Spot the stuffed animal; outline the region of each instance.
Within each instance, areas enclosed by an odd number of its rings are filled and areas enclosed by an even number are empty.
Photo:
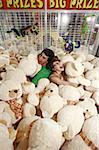
[[[25,82],[27,83],[22,84],[23,94],[27,95],[27,100],[31,105],[36,106],[39,104],[39,95],[37,95],[37,93],[35,91],[35,87],[34,83],[30,82]]]
[[[80,134],[84,141],[85,138],[89,139],[87,141],[89,142],[86,144],[90,144],[88,145],[93,149],[99,149],[99,139],[98,141],[99,137],[99,133],[98,135],[99,131],[99,115],[95,115],[97,116],[94,116],[86,120],[82,129],[82,133]]]
[[[33,123],[33,125],[30,131],[29,138],[29,145],[28,150],[32,150],[36,148],[36,149],[41,150],[41,149],[44,150],[56,150],[60,149],[61,146],[63,142],[62,131],[61,126],[58,125],[54,120],[50,119],[41,118],[39,119]]]
[[[20,83],[16,81],[10,80],[5,80],[0,86],[0,99],[4,101],[6,101],[20,98],[22,95],[22,88]]]
[[[31,33],[37,35],[39,32],[39,28],[38,23],[34,23],[34,24],[21,29],[18,31],[17,29],[13,28],[9,31],[6,32],[9,33],[14,32],[17,38],[22,37],[20,36],[24,37],[25,35],[29,35]]]
[[[91,98],[88,99],[87,97],[84,99],[85,100],[80,102],[76,105],[79,106],[82,108],[83,108],[85,119],[87,119],[93,116],[97,115],[97,110],[95,105],[95,101]]]
[[[38,72],[41,68],[41,65],[38,70],[38,66],[39,66],[37,61],[37,57],[32,54],[29,54],[31,55],[27,55],[29,56],[21,60],[18,66],[18,68],[19,68],[24,71],[24,72],[26,76],[31,76],[32,78],[35,74],[36,72],[37,74],[37,70]]]
[[[16,139],[14,143],[14,148],[17,150],[21,150],[24,149],[22,150],[27,150],[28,146],[29,138],[30,131],[32,126],[35,121],[39,119],[39,117],[37,116],[34,116],[30,117],[26,117],[22,119],[19,123],[17,128],[17,132]]]
[[[65,71],[66,75],[70,76],[71,77],[76,77],[82,75],[84,71],[84,66],[82,65],[83,64],[78,61],[74,61],[76,62],[67,62],[65,67]]]
[[[62,108],[64,104],[68,104],[67,103],[62,97],[61,98],[57,92],[58,90],[57,84],[56,86],[53,82],[52,84],[48,84],[50,85],[45,89],[48,89],[45,93],[43,97],[41,99],[40,104],[40,108],[42,112],[42,116],[48,118],[52,118],[54,114],[55,114]]]
[[[60,93],[61,96],[69,103],[70,102],[74,102],[74,104],[78,103],[80,98],[84,95],[84,91],[82,87],[77,87],[77,88],[73,86],[69,85],[64,85],[66,86],[61,86],[59,87]],[[72,93],[72,94],[71,95],[71,93]]]
[[[5,77],[6,80],[11,80],[16,81],[20,83],[22,83],[26,82],[26,76],[23,70],[22,70],[18,68],[14,69],[16,70],[8,70]]]
[[[59,111],[57,115],[57,120],[58,124],[62,126],[62,131],[64,132],[64,136],[66,140],[70,140],[74,138],[76,134],[77,135],[81,130],[84,122],[84,118],[83,111],[79,106],[68,105],[66,106]]]
[[[7,127],[3,124],[0,123],[0,149],[5,150],[12,150],[14,149],[13,145],[13,142],[9,137],[10,134]]]
[[[81,150],[79,149],[86,150],[91,150],[89,146],[84,142],[80,135],[75,136],[72,140],[68,141],[65,141],[65,142],[62,147],[61,150]]]

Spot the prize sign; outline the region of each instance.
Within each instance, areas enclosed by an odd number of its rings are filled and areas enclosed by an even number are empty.
[[[47,10],[54,10],[52,9],[61,10],[75,10],[73,9],[78,10],[99,10],[99,0],[0,0],[0,9],[45,9],[45,7],[46,7]],[[46,2],[46,6],[45,5],[45,1]]]
[[[47,9],[62,9],[66,10],[64,9],[69,10],[75,9],[78,10],[76,9],[81,10],[99,10],[99,0],[48,0],[47,7]]]
[[[45,7],[45,0],[0,0],[0,9],[44,9]]]

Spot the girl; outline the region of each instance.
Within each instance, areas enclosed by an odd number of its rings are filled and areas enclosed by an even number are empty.
[[[65,77],[64,70],[64,66],[60,60],[59,60],[57,56],[55,56],[52,62],[52,73],[49,78],[51,82],[56,83],[58,85],[68,85],[68,83],[69,82],[65,81],[66,80]]]

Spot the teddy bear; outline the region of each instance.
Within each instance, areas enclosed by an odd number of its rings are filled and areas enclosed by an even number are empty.
[[[90,86],[91,85],[91,81],[87,79],[83,76],[80,76],[76,77],[67,77],[67,81],[73,84],[75,84],[73,85],[77,87],[79,84],[85,86]]]
[[[31,128],[29,136],[29,143],[28,150],[33,150],[35,149],[42,150],[40,149],[45,150],[59,150],[64,141],[64,138],[62,136],[62,130],[60,125],[58,125],[58,123],[51,119],[45,118],[40,118],[34,122]]]
[[[67,62],[65,66],[65,72],[67,76],[73,77],[77,77],[83,74],[84,70],[84,67],[82,63],[78,61],[73,61],[75,62]]]
[[[64,136],[66,140],[70,140],[74,138],[75,136],[76,135],[81,131],[84,121],[83,109],[82,109],[78,106],[71,105],[67,105],[64,107],[58,112],[57,117],[57,123],[62,126],[62,131]]]
[[[58,93],[58,88],[56,84],[52,83],[51,82],[48,86],[47,88],[46,86],[46,91],[44,95],[41,99],[40,103],[40,107],[42,114],[43,117],[52,118],[54,114],[55,114],[62,108],[65,103],[66,106],[67,102],[61,97],[60,96]]]
[[[93,116],[97,115],[97,109],[95,105],[95,101],[91,98],[87,98],[87,97],[82,101],[81,101],[76,105],[79,106],[82,108],[83,108],[84,112],[84,116],[86,120],[87,119]]]
[[[98,136],[99,136],[98,134],[99,130],[98,132],[99,128],[99,115],[96,115],[90,118],[85,121],[81,132],[73,138],[73,139],[69,141],[65,141],[65,142],[61,148],[61,150],[77,150],[81,149],[83,150],[87,149],[85,150],[92,150],[96,149],[98,150],[99,148]]]
[[[62,145],[61,150],[81,150],[79,149],[86,150],[91,150],[89,146],[84,142],[80,135],[76,135],[73,139],[69,141],[64,141],[66,142]]]
[[[92,93],[98,90],[99,88],[99,67],[97,67],[93,68],[93,69],[86,72],[85,74],[85,78],[89,80],[90,80],[91,83],[90,86],[85,86],[85,89],[88,91],[92,92]]]
[[[80,98],[84,95],[84,91],[83,87],[79,86],[80,87],[76,87],[69,85],[64,85],[66,86],[61,85],[60,87],[59,85],[59,90],[60,96],[64,98],[67,102],[68,103],[73,102],[74,104],[78,103]]]
[[[9,105],[6,103],[8,102],[0,101],[0,148],[4,150],[9,149],[9,150],[13,150],[13,143],[15,140],[17,132],[18,131],[14,129],[13,124],[17,119],[16,118],[14,113],[11,109]]]
[[[22,88],[20,83],[16,81],[16,82],[12,80],[5,80],[0,86],[0,99],[5,101],[10,100],[16,98],[20,98],[22,94]]]
[[[39,80],[36,88],[35,89],[35,93],[38,94],[42,95],[45,91],[45,87],[46,89],[48,85],[49,87],[50,82],[49,79],[45,78],[43,78]]]
[[[98,80],[99,78],[99,72],[98,74],[99,70],[99,67],[97,67],[93,68],[93,69],[86,72],[85,77],[86,78],[90,80]]]
[[[9,70],[7,71],[5,76],[5,80],[9,80],[18,81],[19,83],[23,83],[27,81],[25,73],[23,72],[24,71],[18,68],[16,68],[11,70],[7,69]]]
[[[39,103],[39,96],[35,91],[35,87],[34,83],[28,81],[22,84],[23,95],[24,94],[25,95],[27,95],[26,100],[27,102],[34,106],[37,106]]]
[[[92,117],[86,120],[82,129],[82,130],[81,134],[80,134],[84,141],[85,137],[86,138],[88,142],[88,143],[92,149],[97,149],[98,150],[99,148],[99,139],[98,141],[99,137],[99,133],[98,135],[99,131],[99,114],[97,115]]]
[[[16,81],[10,80],[5,80],[0,86],[0,99],[4,101],[6,101],[20,98],[22,95],[22,88],[20,83]]]
[[[61,59],[62,63],[65,64],[68,62],[74,62],[74,58],[70,55],[72,54],[65,54]]]
[[[26,150],[27,150],[28,146],[29,138],[30,131],[32,126],[35,121],[39,119],[39,116],[32,116],[30,117],[26,117],[22,119],[19,123],[17,128],[17,132],[16,139],[14,143],[14,148],[17,150],[23,150],[21,149]]]
[[[38,65],[37,58],[35,55],[31,54],[29,54],[28,56],[22,59],[21,60],[19,64],[18,63],[18,68],[22,69],[24,72],[26,76],[31,76],[32,77],[41,69],[41,65],[39,63]]]
[[[9,138],[10,136],[9,137],[10,134],[8,130],[8,129],[4,124],[0,123],[0,149],[5,150],[13,150],[14,149],[13,145],[13,141]]]
[[[22,94],[22,87],[20,83],[16,81],[10,80],[5,80],[0,86],[0,99],[3,101],[7,102],[8,104],[15,116],[13,123],[13,124],[15,123],[22,118],[23,114],[23,108],[22,104],[17,103],[17,99],[18,100],[21,98]],[[9,118],[11,119],[11,116],[9,116],[10,117],[6,117]],[[8,115],[7,113],[6,116],[8,116]],[[13,113],[9,114],[11,115]]]
[[[74,51],[70,53],[74,60],[80,62],[81,63],[85,62],[86,59],[88,54],[86,50],[85,52],[83,48],[83,51],[81,46],[81,50],[80,48],[79,51]]]

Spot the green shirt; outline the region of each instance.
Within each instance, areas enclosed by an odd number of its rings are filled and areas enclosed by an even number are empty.
[[[46,68],[46,66],[42,66],[41,70],[33,77],[32,82],[36,85],[37,85],[39,80],[43,78],[48,78],[50,76],[51,72],[51,70]]]

